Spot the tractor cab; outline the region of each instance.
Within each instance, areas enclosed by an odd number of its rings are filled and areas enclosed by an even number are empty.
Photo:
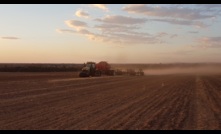
[[[100,75],[96,73],[100,73],[96,71],[96,63],[94,62],[86,62],[88,63],[84,64],[84,68],[83,66],[82,70],[79,75],[81,77],[87,77],[91,76]]]
[[[90,69],[95,70],[96,68],[96,63],[94,62],[87,62],[85,66],[86,67]]]

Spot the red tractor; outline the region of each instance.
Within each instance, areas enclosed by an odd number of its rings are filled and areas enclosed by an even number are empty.
[[[107,75],[115,75],[115,71],[110,69],[112,68],[111,67],[106,61],[102,61],[96,64],[95,62],[87,62],[82,69],[81,73],[80,71],[79,77],[83,77],[96,76],[101,76],[102,74]]]

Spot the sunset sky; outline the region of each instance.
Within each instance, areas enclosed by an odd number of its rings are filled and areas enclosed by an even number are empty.
[[[164,4],[160,5],[156,4],[145,5],[135,4],[35,4],[0,4],[0,63],[82,63],[88,61],[107,61],[111,63],[170,63],[183,62],[187,63],[200,62],[221,62],[221,4],[200,4],[196,5],[192,4],[174,4],[170,5]]]

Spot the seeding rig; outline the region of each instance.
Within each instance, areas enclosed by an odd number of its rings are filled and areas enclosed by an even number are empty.
[[[102,75],[107,75],[111,76],[118,75],[125,75],[123,74],[130,75],[138,75],[142,76],[144,75],[144,71],[143,73],[142,69],[138,69],[140,70],[136,72],[135,70],[131,69],[127,69],[125,72],[119,69],[114,70],[113,68],[112,70],[110,63],[109,65],[106,61],[102,61],[98,63],[92,62],[87,62],[84,66],[79,74],[79,77],[83,77],[98,76],[98,77]]]

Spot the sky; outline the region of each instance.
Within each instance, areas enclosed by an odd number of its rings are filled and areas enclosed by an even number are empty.
[[[110,63],[184,63],[221,62],[221,4],[23,4],[0,4],[0,63],[83,63],[89,61],[99,62],[100,61],[106,61]]]

